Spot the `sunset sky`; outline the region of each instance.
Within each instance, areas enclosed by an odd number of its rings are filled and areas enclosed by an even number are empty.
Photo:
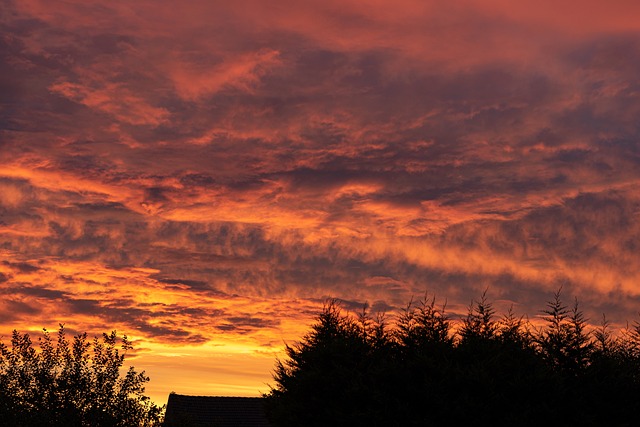
[[[120,0],[0,0],[0,335],[5,343],[13,328],[34,333],[64,323],[70,333],[118,330],[135,340],[136,350],[127,361],[152,376],[147,391],[160,404],[170,393],[255,396],[267,391],[276,355],[302,335],[327,297],[339,298],[346,309],[357,310],[367,301],[374,311],[393,312],[429,290],[456,319],[484,289],[500,313],[513,304],[515,313],[535,316],[560,285],[569,304],[576,296],[593,323],[604,313],[616,325],[640,319],[640,2],[635,0],[593,1],[431,0],[216,1]]]

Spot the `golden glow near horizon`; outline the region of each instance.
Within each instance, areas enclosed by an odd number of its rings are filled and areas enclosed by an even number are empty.
[[[453,317],[464,314],[467,304],[486,289],[500,311],[514,305],[516,312],[534,317],[560,285],[569,299],[576,295],[592,320],[605,312],[615,325],[636,319],[640,292],[640,223],[639,74],[640,32],[638,2],[548,1],[463,0],[454,4],[433,1],[288,3],[245,0],[228,4],[195,0],[177,10],[171,2],[143,0],[130,4],[73,0],[61,4],[39,0],[8,0],[1,21],[0,212],[0,335],[6,340],[13,328],[32,333],[64,323],[70,332],[97,334],[115,329],[134,339],[136,346],[129,362],[152,377],[147,391],[161,404],[169,392],[252,396],[268,390],[271,371],[285,344],[300,339],[327,297],[341,298],[346,309],[356,311],[367,301],[373,310],[393,312],[427,291],[444,300]]]

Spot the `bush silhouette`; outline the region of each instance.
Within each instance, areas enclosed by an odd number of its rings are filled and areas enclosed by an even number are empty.
[[[498,319],[485,294],[470,305],[467,316],[457,323],[451,320],[433,298],[410,303],[391,325],[379,317],[374,319],[365,311],[357,316],[344,314],[335,300],[328,301],[308,333],[300,341],[286,348],[286,359],[277,361],[273,377],[275,384],[265,398],[269,417],[276,426],[423,426],[456,425],[539,426],[615,426],[636,425],[640,406],[640,323],[614,336],[605,320],[600,328],[591,331],[577,302],[570,308],[563,304],[559,290],[542,311],[544,326],[536,328],[528,321],[510,311]]]
[[[161,423],[163,408],[157,407],[144,394],[144,384],[150,380],[143,372],[137,373],[132,366],[124,375],[120,374],[126,351],[132,348],[126,336],[119,340],[115,331],[89,341],[86,333],[75,336],[71,342],[66,337],[64,328],[61,324],[55,344],[45,329],[37,352],[28,334],[13,331],[10,346],[0,342],[0,419],[3,426],[12,427],[25,426],[70,426],[74,427],[95,426],[155,426]]]

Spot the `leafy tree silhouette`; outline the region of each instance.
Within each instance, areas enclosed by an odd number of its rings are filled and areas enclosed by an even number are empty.
[[[126,353],[132,346],[125,336],[119,340],[115,331],[89,342],[86,333],[74,337],[72,343],[67,340],[64,327],[60,324],[55,345],[47,330],[39,340],[40,352],[36,350],[29,335],[13,331],[10,347],[0,342],[0,418],[4,426],[146,426],[155,426],[161,424],[163,408],[155,406],[144,394],[144,384],[150,380],[143,372],[137,372],[131,366],[122,377],[119,370],[123,367]]]

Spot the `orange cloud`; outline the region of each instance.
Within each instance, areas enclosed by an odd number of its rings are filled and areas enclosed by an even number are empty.
[[[192,100],[211,95],[225,88],[231,88],[251,93],[259,83],[262,76],[281,64],[278,51],[272,50],[263,50],[224,59],[221,63],[210,67],[194,64],[178,59],[170,66],[174,68],[169,72],[176,86],[178,95],[184,99]]]
[[[177,392],[254,394],[268,378],[267,363],[286,342],[299,336],[325,297],[340,297],[350,309],[366,302],[391,312],[427,289],[448,300],[453,316],[462,315],[468,302],[486,288],[506,307],[512,301],[532,317],[558,285],[592,304],[591,318],[606,310],[618,323],[635,314],[637,301],[638,181],[638,75],[640,67],[635,3],[598,4],[590,2],[423,1],[229,2],[192,1],[177,9],[170,2],[145,0],[104,4],[75,0],[59,4],[40,0],[8,2],[2,49],[8,59],[0,64],[5,114],[0,120],[0,276],[4,326],[34,330],[63,321],[77,330],[101,331],[115,327],[132,335],[141,346],[134,363],[149,367],[159,397],[174,383]],[[208,373],[194,386],[196,370]]]
[[[109,84],[102,88],[92,88],[79,84],[67,82],[61,82],[55,84],[50,87],[51,91],[92,108],[110,115],[120,122],[136,125],[146,125],[157,126],[168,120],[169,113],[166,109],[154,107],[146,104],[144,100],[131,93],[131,91],[116,84]]]

